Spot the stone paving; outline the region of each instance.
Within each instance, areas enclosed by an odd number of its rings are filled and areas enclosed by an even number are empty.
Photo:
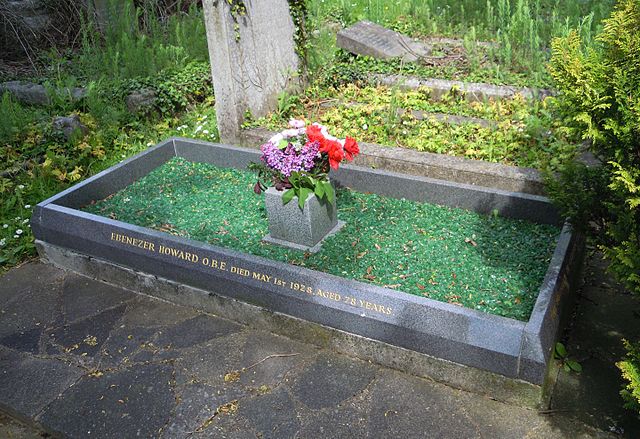
[[[564,409],[546,414],[493,400],[248,327],[211,315],[152,299],[40,263],[29,263],[6,274],[0,281],[0,409],[56,436],[75,438],[118,438],[141,437],[174,438],[208,437],[223,438],[442,438],[579,438],[612,436],[564,414]],[[0,433],[23,430],[11,430],[10,421],[0,421]],[[37,429],[17,437],[40,437]],[[558,404],[572,404],[566,396]]]

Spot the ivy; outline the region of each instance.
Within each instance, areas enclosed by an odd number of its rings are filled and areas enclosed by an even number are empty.
[[[301,71],[306,70],[306,61],[308,49],[309,48],[305,23],[308,13],[307,0],[288,0],[291,17],[295,27],[294,40],[296,48],[296,52],[301,62]],[[240,23],[248,13],[244,0],[225,0],[229,6],[229,12],[234,24],[234,30],[236,42],[240,41]],[[215,0],[213,6],[218,6],[218,0]]]
[[[247,9],[244,0],[225,0],[229,6],[230,15],[234,23],[234,27],[235,39],[237,43],[240,39],[240,20],[247,15]],[[213,2],[214,7],[218,5],[218,1],[217,0]]]
[[[308,14],[307,0],[288,0],[290,12],[295,28],[294,40],[296,47],[296,51],[301,63],[300,71],[306,71],[307,63],[307,57],[309,46],[307,33],[305,24]]]

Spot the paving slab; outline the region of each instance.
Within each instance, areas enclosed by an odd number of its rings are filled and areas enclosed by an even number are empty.
[[[150,437],[157,436],[165,425],[175,404],[175,396],[173,388],[173,369],[170,365],[160,364],[149,364],[136,366],[119,371],[105,373],[101,376],[93,375],[86,375],[51,404],[39,417],[39,421],[49,429],[64,436],[73,437],[120,438],[133,437]]]
[[[103,311],[121,304],[131,299],[131,296],[125,292],[108,284],[96,284],[83,277],[78,275],[74,276],[68,276],[63,283],[62,300],[62,306],[63,312],[66,322],[73,322],[84,317],[98,314]]]
[[[370,436],[388,437],[392,435],[405,438],[418,438],[427,430],[432,437],[460,437],[469,438],[480,437],[480,430],[478,424],[482,422],[480,418],[473,419],[464,412],[464,407],[456,403],[460,392],[416,378],[410,378],[397,371],[381,371],[371,390],[371,411],[368,418],[368,431]]]
[[[297,415],[297,408],[293,398],[286,388],[281,387],[271,392],[263,394],[242,403],[238,411],[238,415],[244,417],[257,433],[264,439],[292,439],[296,436],[300,426],[300,421]]]
[[[200,383],[191,383],[176,391],[176,398],[179,401],[172,414],[171,419],[162,431],[162,438],[174,438],[187,437],[194,434],[197,436],[200,432],[204,433],[207,429],[207,425],[218,415],[218,408],[241,398],[244,394],[240,389],[230,388],[221,391],[220,388]]]
[[[43,322],[45,335],[63,328],[75,328],[62,333],[81,335],[79,323],[96,322],[83,328],[106,338],[98,349],[83,356],[74,350],[61,350],[51,353],[20,348],[20,339],[7,339],[14,348],[0,345],[0,409],[58,436],[69,438],[106,437],[215,438],[372,438],[396,436],[406,438],[443,437],[560,438],[621,437],[589,426],[598,421],[579,408],[576,399],[588,401],[609,416],[621,400],[602,397],[595,383],[597,371],[590,375],[569,375],[583,386],[583,391],[571,399],[570,391],[562,391],[564,404],[574,409],[571,413],[561,409],[544,413],[491,400],[485,397],[306,344],[177,305],[173,305],[125,290],[117,289],[37,262],[9,271],[7,281],[23,280],[21,297],[30,298],[29,290],[47,294],[42,276],[59,281],[50,283],[50,295],[60,311],[65,300],[59,286],[65,285],[69,294],[90,294],[99,289],[112,296],[97,307],[85,306],[87,297],[78,297],[77,319],[69,323],[59,317]],[[590,349],[598,351],[607,340],[606,335],[594,336]],[[635,437],[631,424],[617,424],[623,437]],[[0,303],[10,302],[19,296],[6,289],[0,295]],[[600,308],[592,317],[615,324],[606,311]],[[16,428],[12,419],[0,420],[0,434],[4,428]],[[595,326],[595,332],[615,330],[610,326]],[[0,320],[0,329],[13,324],[7,320]],[[95,360],[80,364],[78,358],[91,357]],[[583,363],[587,371],[592,367],[587,359]],[[39,434],[37,427],[28,433]],[[625,315],[621,320],[634,322]]]
[[[0,346],[0,387],[2,391],[0,395],[0,409],[27,419],[34,418],[63,392],[75,383],[82,376],[83,371],[79,368],[57,360],[39,358]]]
[[[300,402],[311,409],[333,408],[363,391],[371,382],[375,375],[375,367],[365,362],[349,359],[345,357],[338,357],[326,353],[321,355],[297,378],[292,387],[293,393]]]
[[[121,305],[96,315],[78,321],[71,324],[62,326],[48,332],[49,338],[49,342],[61,350],[86,358],[95,356],[99,351],[104,343],[109,337],[117,322],[125,311],[125,306]]]

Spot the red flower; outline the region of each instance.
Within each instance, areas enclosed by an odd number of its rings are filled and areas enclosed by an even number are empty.
[[[355,139],[347,136],[346,139],[344,147],[345,154],[345,158],[350,161],[360,152],[359,147]]]
[[[334,169],[338,169],[340,163],[344,157],[344,152],[340,143],[336,141],[326,141],[330,146],[327,152],[328,154],[330,166]]]
[[[311,125],[307,126],[306,131],[307,137],[310,143],[311,142],[318,142],[321,146],[325,139],[321,132],[321,127],[315,124]]]

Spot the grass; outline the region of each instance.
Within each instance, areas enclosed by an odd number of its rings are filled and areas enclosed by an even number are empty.
[[[559,231],[556,227],[492,216],[488,217],[464,210],[389,198],[342,189],[337,192],[339,218],[347,222],[341,232],[327,240],[319,253],[313,255],[262,243],[261,238],[267,234],[267,225],[262,198],[251,191],[256,178],[250,173],[176,158],[111,197],[86,207],[89,212],[185,237],[320,271],[400,290],[404,292],[521,320],[528,319],[553,252]]]

